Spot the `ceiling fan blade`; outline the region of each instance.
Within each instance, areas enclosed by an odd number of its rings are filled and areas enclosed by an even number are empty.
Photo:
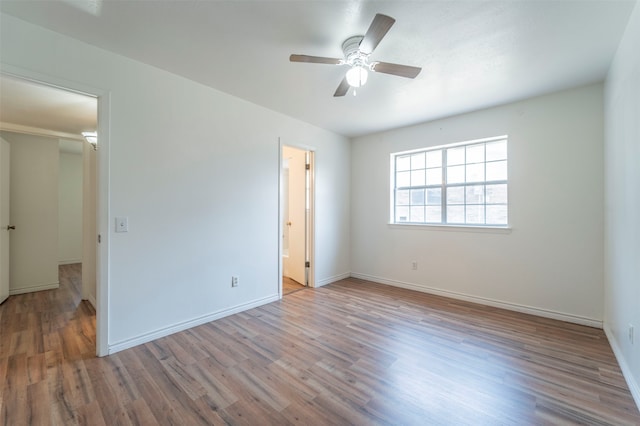
[[[347,81],[346,76],[345,76],[336,90],[333,96],[338,97],[345,96],[348,91],[350,87],[349,83]]]
[[[421,71],[421,67],[416,67],[396,64],[384,62],[376,62],[372,69],[375,72],[389,74],[414,79]]]
[[[322,57],[305,55],[291,54],[290,57],[290,61],[293,62],[317,63],[322,64],[330,64],[339,65],[343,62],[341,59]]]
[[[376,14],[359,47],[360,51],[365,54],[371,54],[395,22],[395,19],[385,15],[380,14]]]

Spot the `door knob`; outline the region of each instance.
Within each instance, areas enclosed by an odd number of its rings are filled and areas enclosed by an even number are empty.
[[[15,226],[8,225],[6,229],[9,230],[14,230],[16,229]]]

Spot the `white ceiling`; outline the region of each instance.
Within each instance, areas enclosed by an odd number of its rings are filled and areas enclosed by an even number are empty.
[[[39,1],[1,0],[0,8],[3,12],[131,58],[156,66],[274,110],[347,136],[361,135],[478,109],[603,80],[635,3],[631,0],[540,1],[536,0],[476,1],[204,1],[51,0]],[[396,22],[370,59],[423,67],[422,73],[414,80],[381,74],[370,75],[369,83],[356,94],[337,99],[332,96],[346,70],[342,66],[290,63],[288,59],[292,53],[341,58],[341,44],[348,36],[364,34],[376,12],[395,17]]]
[[[85,131],[97,131],[97,98],[27,81],[0,74],[0,129],[43,135],[48,134],[66,137],[74,137],[81,138],[81,133]]]

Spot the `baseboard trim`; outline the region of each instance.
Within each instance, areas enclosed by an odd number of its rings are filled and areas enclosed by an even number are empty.
[[[326,285],[348,278],[352,275],[349,272],[337,275],[317,281],[316,282],[316,287],[320,287]]]
[[[9,294],[14,295],[22,294],[39,291],[48,290],[59,289],[59,282],[55,282],[55,283],[35,285],[31,286],[14,289],[10,289]]]
[[[142,344],[191,328],[237,313],[279,300],[278,294],[259,299],[243,304],[209,314],[173,325],[118,342],[108,345],[107,354],[112,354]]]
[[[96,309],[97,303],[95,296],[90,294],[85,300],[86,300],[92,305],[94,309]]]
[[[630,368],[623,355],[615,335],[611,329],[606,324],[603,328],[617,361],[635,402],[640,411],[640,385],[634,378]]]
[[[59,266],[73,264],[82,263],[82,259],[70,259],[68,260],[60,260],[58,263]]]
[[[568,322],[603,329],[603,321],[590,318],[528,306],[482,297],[424,286],[360,273],[351,273],[351,277],[422,292],[456,299],[504,309]]]

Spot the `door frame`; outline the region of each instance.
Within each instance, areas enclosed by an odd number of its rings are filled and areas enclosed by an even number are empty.
[[[283,147],[286,146],[305,151],[309,154],[309,162],[310,166],[309,175],[309,201],[308,224],[306,231],[306,237],[307,257],[310,265],[307,269],[307,286],[314,288],[316,281],[316,270],[315,259],[316,247],[315,206],[316,202],[315,197],[316,191],[315,184],[316,148],[295,142],[283,141],[283,138],[279,138],[278,149],[278,222],[277,231],[278,253],[278,275],[277,279],[279,300],[283,298],[283,281],[282,277],[283,271],[283,246],[282,241],[284,214],[283,181],[282,175],[283,171]]]
[[[96,229],[101,241],[96,246],[96,356],[105,356],[109,354],[108,328],[109,322],[109,220],[109,168],[110,112],[111,96],[110,91],[102,89],[17,67],[0,63],[0,73],[35,83],[46,85],[73,92],[97,98],[98,132],[100,139],[96,155],[96,164],[97,168],[96,179]]]
[[[9,259],[11,231],[10,229],[11,223],[9,219],[10,213],[9,203],[10,203],[10,158],[11,146],[9,142],[1,138],[0,139],[0,198],[3,202],[0,206],[0,225],[2,228],[0,231],[0,304],[7,300],[10,295],[10,278],[9,271],[10,257]],[[3,284],[7,287],[2,289]],[[9,201],[5,204],[5,199]]]

